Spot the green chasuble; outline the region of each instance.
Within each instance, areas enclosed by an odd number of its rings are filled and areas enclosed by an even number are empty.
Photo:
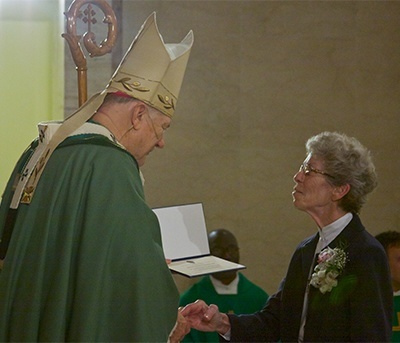
[[[264,290],[247,279],[242,273],[239,273],[239,280],[237,294],[218,294],[215,289],[208,275],[204,277],[198,282],[193,285],[181,295],[180,302],[180,307],[200,299],[204,300],[208,304],[216,304],[221,312],[225,313],[246,314],[253,313],[262,309],[268,300],[268,295]],[[193,329],[191,329],[190,333],[184,337],[183,342],[219,342],[219,335],[214,332],[203,332]]]
[[[176,320],[179,295],[164,258],[158,221],[155,215],[145,202],[143,188],[137,163],[129,153],[101,135],[81,135],[69,138],[53,153],[38,184],[33,200],[29,205],[20,204],[4,267],[0,275],[0,341],[36,341],[166,342]],[[13,175],[7,185],[0,209],[0,235],[3,230],[12,194]],[[21,169],[28,155],[28,150],[17,165],[14,174]]]

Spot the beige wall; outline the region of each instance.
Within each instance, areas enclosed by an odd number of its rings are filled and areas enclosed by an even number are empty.
[[[400,160],[398,156],[400,125],[400,2],[392,1],[123,1],[123,45],[126,49],[146,17],[153,11],[157,11],[158,24],[166,42],[175,42],[183,38],[189,29],[194,29],[195,42],[173,124],[167,135],[167,145],[164,151],[154,151],[143,170],[146,178],[145,190],[150,206],[158,206],[201,201],[205,205],[207,229],[224,227],[234,232],[240,241],[242,262],[248,267],[244,273],[270,293],[274,292],[285,273],[290,257],[298,242],[316,231],[315,225],[307,215],[293,208],[291,199],[292,179],[304,157],[304,144],[307,138],[324,130],[341,131],[356,137],[373,151],[381,183],[361,213],[363,221],[372,234],[389,229],[400,229],[399,211],[400,195]],[[109,55],[90,74],[90,92],[103,89],[111,74]],[[67,109],[75,106],[71,101],[75,79],[73,67],[66,65]],[[182,290],[193,281],[176,276],[177,283]]]

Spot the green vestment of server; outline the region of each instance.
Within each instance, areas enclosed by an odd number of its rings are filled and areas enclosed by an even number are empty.
[[[164,258],[158,221],[155,215],[145,202],[143,188],[137,163],[129,153],[101,135],[81,135],[68,138],[52,155],[37,186],[32,202],[28,205],[20,204],[4,267],[0,274],[0,341],[39,341],[166,342],[176,319],[179,294]],[[12,186],[16,173],[21,169],[30,152],[28,150],[19,161],[7,186],[0,208],[0,235],[3,230],[12,194]]]
[[[394,293],[393,304],[393,318],[392,333],[391,342],[400,342],[400,292],[396,292]]]
[[[238,273],[239,279],[237,294],[218,294],[215,289],[208,275],[201,279],[182,294],[180,300],[180,306],[184,306],[190,303],[194,302],[198,299],[202,299],[208,304],[216,304],[221,312],[225,313],[246,314],[252,313],[261,310],[267,302],[269,296],[264,290],[246,278],[242,273]],[[203,332],[193,329],[191,329],[190,333],[184,337],[183,342],[219,342],[219,335],[215,332]]]

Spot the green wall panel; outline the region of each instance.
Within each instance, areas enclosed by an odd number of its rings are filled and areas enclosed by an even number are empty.
[[[63,51],[64,41],[61,36],[62,18],[61,4],[54,0],[28,1],[0,0],[0,107],[2,111],[0,118],[0,156],[1,160],[0,175],[0,192],[2,193],[10,173],[21,153],[25,148],[37,135],[37,122],[62,119],[63,115],[64,73],[63,60]]]

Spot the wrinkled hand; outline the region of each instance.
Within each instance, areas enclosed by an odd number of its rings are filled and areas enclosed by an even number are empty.
[[[190,325],[192,327],[200,331],[211,332],[217,332],[223,335],[227,333],[230,329],[230,323],[227,315],[219,312],[218,306],[214,305],[215,304],[207,305],[203,300],[198,300],[195,302],[187,305],[179,312],[184,316],[186,320]]]
[[[169,336],[168,341],[167,343],[177,343],[181,341],[184,337],[185,335],[189,333],[191,328],[190,325],[185,318],[179,311],[183,308],[181,307],[179,308],[178,309],[178,314],[176,323]]]

